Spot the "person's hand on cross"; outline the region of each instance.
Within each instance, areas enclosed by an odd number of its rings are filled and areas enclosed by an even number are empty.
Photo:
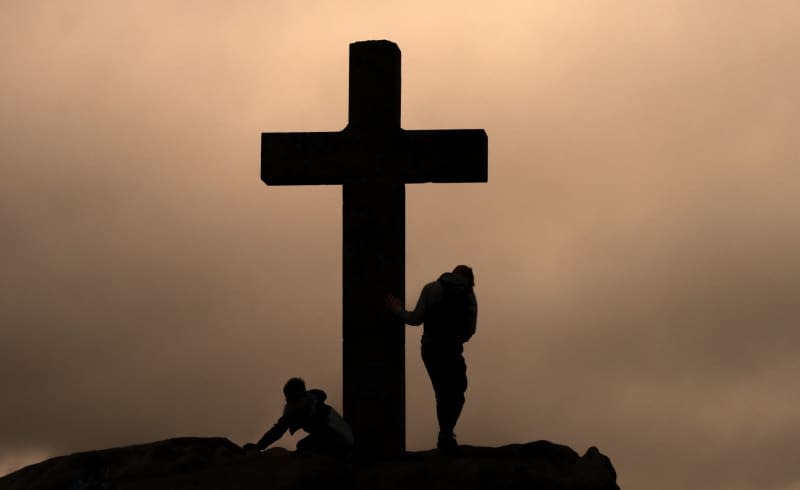
[[[404,310],[401,301],[391,293],[388,293],[385,297],[386,306],[388,310],[394,314],[397,314]]]

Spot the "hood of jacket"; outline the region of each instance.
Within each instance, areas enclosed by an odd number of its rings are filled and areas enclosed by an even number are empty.
[[[470,288],[469,281],[465,278],[461,276],[451,272],[446,272],[441,274],[438,280],[449,285],[467,288]]]

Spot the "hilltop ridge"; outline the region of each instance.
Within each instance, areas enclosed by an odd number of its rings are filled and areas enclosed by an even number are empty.
[[[582,457],[569,447],[543,441],[497,447],[462,446],[460,456],[445,456],[434,450],[407,453],[394,459],[371,462],[343,462],[322,456],[302,454],[275,447],[261,453],[248,453],[228,439],[184,437],[131,446],[85,452],[52,458],[23,468],[0,479],[0,490],[26,490],[79,489],[85,490],[192,489],[323,489],[417,490],[450,489],[618,490],[615,471],[608,457],[592,446]]]

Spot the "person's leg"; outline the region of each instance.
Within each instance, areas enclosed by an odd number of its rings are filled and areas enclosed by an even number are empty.
[[[305,437],[299,440],[296,445],[296,450],[299,452],[318,452],[319,446],[319,442],[313,434],[310,434]]]
[[[457,445],[454,433],[454,429],[464,404],[464,393],[467,387],[466,368],[461,350],[454,346],[449,349],[427,345],[422,350],[424,363],[431,379],[436,397],[436,411],[440,430],[437,445],[440,449],[455,449]]]
[[[441,434],[442,428],[447,424],[446,411],[446,387],[444,383],[445,377],[441,357],[435,348],[429,345],[422,345],[422,358],[432,384],[434,391],[436,403],[436,412]]]
[[[443,388],[441,397],[443,401],[441,427],[442,432],[446,434],[452,434],[462,411],[465,400],[465,392],[467,388],[466,367],[462,353],[452,353],[442,360],[444,367],[442,377],[444,378],[442,382]]]
[[[352,449],[351,447],[345,447],[337,442],[335,434],[331,431],[323,431],[318,433],[310,434],[297,442],[296,448],[298,452],[320,454],[336,457],[345,457],[349,455]]]

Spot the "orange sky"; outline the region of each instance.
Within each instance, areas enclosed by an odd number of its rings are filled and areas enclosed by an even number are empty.
[[[332,131],[346,125],[348,43],[368,39],[393,39],[403,51],[403,126],[408,129],[485,128],[489,137],[489,184],[417,185],[407,187],[407,296],[414,301],[423,284],[460,262],[474,266],[480,310],[477,335],[465,348],[471,385],[457,434],[462,443],[491,445],[547,439],[584,451],[592,444],[611,457],[625,489],[800,489],[800,418],[796,379],[800,366],[800,142],[799,6],[795,1],[383,2],[188,2],[14,1],[0,4],[0,321],[0,474],[47,456],[184,435],[225,436],[240,444],[256,439],[280,412],[282,383],[295,374],[328,391],[334,406],[341,407],[341,190],[337,187],[267,187],[258,179],[261,131]],[[436,434],[432,392],[418,355],[419,330],[407,329],[408,448],[432,448]]]

